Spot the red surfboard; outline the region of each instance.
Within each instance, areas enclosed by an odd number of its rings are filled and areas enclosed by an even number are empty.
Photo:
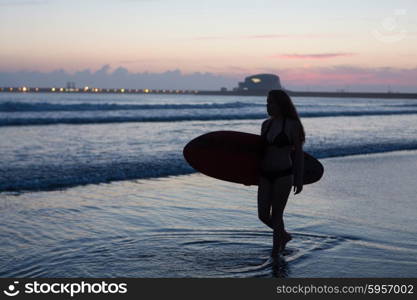
[[[258,185],[259,179],[259,168],[263,146],[262,139],[260,135],[234,131],[217,131],[202,135],[190,141],[183,149],[183,154],[187,162],[196,170],[208,176],[227,181],[249,185]],[[303,184],[309,184],[319,181],[323,174],[324,169],[321,163],[309,154],[304,151],[304,169]]]

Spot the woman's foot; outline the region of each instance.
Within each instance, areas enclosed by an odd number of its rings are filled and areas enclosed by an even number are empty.
[[[271,253],[271,257],[278,257],[280,253],[279,247],[273,247]]]
[[[292,238],[291,234],[290,234],[286,232],[282,235],[282,236],[280,240],[279,241],[279,250],[277,251],[281,252],[284,251],[285,248],[287,243],[292,239]]]
[[[274,231],[273,234],[273,245],[272,249],[271,254],[272,257],[280,255],[279,254],[279,253],[284,251],[286,245],[292,238],[291,234],[285,231],[281,234],[278,234],[277,231]]]

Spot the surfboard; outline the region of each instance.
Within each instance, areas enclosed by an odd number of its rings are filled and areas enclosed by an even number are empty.
[[[253,134],[235,131],[217,131],[204,134],[195,138],[185,145],[183,150],[183,154],[186,161],[196,170],[208,176],[222,180],[248,185],[258,185],[260,173],[261,154],[263,149],[262,139],[260,135]],[[319,181],[323,174],[324,169],[321,163],[307,152],[304,152],[304,169],[303,184],[309,184]]]

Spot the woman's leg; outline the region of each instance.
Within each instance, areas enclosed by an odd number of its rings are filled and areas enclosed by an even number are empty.
[[[261,221],[266,225],[272,229],[273,229],[272,221],[271,216],[271,207],[272,185],[269,179],[265,177],[261,176],[260,176],[259,180],[258,189],[258,216]]]
[[[285,243],[291,239],[289,234],[285,230],[284,222],[283,217],[284,210],[293,184],[293,175],[280,177],[275,179],[272,188],[272,216],[271,221],[274,231],[274,238],[273,240],[274,244],[273,248],[277,250],[281,248],[285,247]]]

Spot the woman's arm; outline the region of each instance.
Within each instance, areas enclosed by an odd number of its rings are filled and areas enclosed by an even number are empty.
[[[294,145],[295,150],[293,172],[294,170],[294,190],[295,194],[301,193],[303,186],[304,164],[304,158],[303,147],[301,139],[301,131],[300,124],[296,121],[294,128],[294,133],[293,137]]]

